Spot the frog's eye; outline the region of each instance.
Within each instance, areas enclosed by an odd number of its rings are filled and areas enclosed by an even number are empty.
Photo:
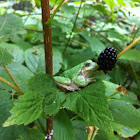
[[[88,62],[84,65],[87,67],[91,65],[91,64],[92,63]]]

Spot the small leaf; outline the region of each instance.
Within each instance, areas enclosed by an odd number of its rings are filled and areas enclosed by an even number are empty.
[[[60,110],[61,102],[61,101],[58,95],[56,94],[58,93],[53,93],[55,94],[51,94],[45,97],[45,102],[44,111],[46,115],[50,115],[50,116],[55,114]]]
[[[38,94],[39,95],[43,96],[48,95],[52,93],[53,93],[57,92],[57,88],[55,80],[49,75],[42,73],[38,73],[40,74],[35,74],[34,77],[31,78],[28,82],[28,86],[30,90]]]
[[[140,111],[138,110],[134,107],[133,106],[131,103],[123,101],[115,100],[114,101],[113,99],[109,101],[109,108],[113,116],[115,122],[119,124],[121,124],[125,126],[127,126],[131,128],[135,128],[140,129]]]
[[[16,124],[18,125],[22,124],[26,125],[32,122],[38,118],[42,112],[42,107],[43,97],[37,95],[33,93],[26,93],[22,98],[22,96],[17,99],[14,104],[14,106],[11,111],[10,111],[12,115],[8,118],[8,119],[3,125],[3,127],[5,127]]]
[[[0,66],[2,66],[7,65],[7,64],[12,62],[13,57],[3,48],[0,48]]]
[[[121,56],[118,58],[120,59],[134,61],[140,63],[140,51],[135,49],[134,50],[130,50],[126,52]]]
[[[73,130],[72,124],[69,118],[65,112],[64,110],[60,110],[58,114],[54,117],[54,139],[59,140],[75,140],[74,129]]]

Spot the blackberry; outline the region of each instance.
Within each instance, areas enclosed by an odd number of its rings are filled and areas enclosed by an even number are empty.
[[[111,47],[107,47],[104,51],[101,52],[98,58],[97,64],[99,65],[99,70],[102,70],[106,73],[111,70],[115,67],[115,62],[116,64],[117,58],[116,49],[115,49]]]

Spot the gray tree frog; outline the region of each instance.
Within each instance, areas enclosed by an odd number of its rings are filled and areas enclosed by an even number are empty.
[[[89,77],[92,72],[97,68],[97,63],[96,63],[91,60],[88,60],[84,62],[64,72],[59,76],[55,76],[54,78],[59,88],[63,89],[67,91],[71,91],[80,90],[80,87],[84,87],[86,86],[91,82],[97,81],[93,77],[91,78]]]

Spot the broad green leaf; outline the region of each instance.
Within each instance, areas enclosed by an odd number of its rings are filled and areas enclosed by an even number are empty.
[[[26,125],[32,122],[38,118],[42,112],[43,111],[42,106],[43,101],[43,97],[40,96],[34,93],[30,93],[32,92],[28,93],[24,94],[25,95],[18,98],[20,99],[18,99],[14,102],[14,106],[11,111],[10,111],[12,115],[8,118],[9,119],[5,121],[3,125],[5,127],[16,124],[18,125],[22,124]]]
[[[76,139],[77,140],[86,140],[88,136],[88,132],[87,134],[86,129],[87,125],[88,127],[87,123],[83,122],[85,121],[78,120],[74,120],[73,122],[72,120],[72,124],[74,128]]]
[[[9,52],[13,57],[13,62],[20,64],[22,64],[24,61],[24,54],[23,50],[19,48],[16,44],[12,44],[6,43],[2,42],[4,43],[0,43],[0,48],[6,48],[4,49],[8,51],[6,52]]]
[[[5,127],[1,127],[0,130],[0,139],[3,140],[16,140],[19,136],[20,135],[25,132],[25,133],[29,133],[28,132],[26,127],[22,125],[18,126],[14,125],[16,126]]]
[[[29,69],[22,65],[18,64],[11,63],[13,64],[10,64],[7,66],[12,74],[19,85],[21,89],[23,92],[27,92],[29,91],[27,86],[27,82],[33,75],[34,74],[30,71],[29,70]],[[9,75],[8,75],[6,70],[4,69],[0,69],[0,76],[4,78],[13,84],[14,84]],[[0,88],[4,89],[11,90],[11,87],[10,87],[4,83],[0,82]]]
[[[114,8],[116,5],[116,3],[112,0],[104,0],[107,4],[109,7],[111,11],[112,13],[114,9]]]
[[[34,77],[31,78],[28,82],[28,86],[30,90],[38,94],[39,95],[43,96],[50,95],[52,93],[53,93],[57,92],[57,88],[56,83],[52,76],[42,73],[37,73],[39,74],[35,74]]]
[[[91,50],[96,52],[98,56],[106,47],[105,46],[98,38],[94,37],[90,37],[87,33],[83,32],[79,34],[82,35],[88,43],[91,48]]]
[[[140,111],[135,108],[131,103],[123,101],[115,100],[114,101],[113,99],[109,101],[109,108],[111,112],[114,119],[114,123],[115,122],[122,125],[127,126],[133,129],[134,128],[140,129]]]
[[[13,41],[21,40],[19,36],[20,35],[24,34],[27,32],[21,27],[23,27],[23,23],[21,18],[13,14],[5,14],[1,16],[0,17],[0,40],[5,41],[11,39]]]
[[[54,117],[54,139],[59,140],[75,140],[74,128],[73,127],[71,122],[69,118],[65,112],[64,110],[60,110],[58,114]]]
[[[45,74],[45,59],[44,48],[42,44],[41,46],[37,46],[32,48],[27,49],[25,52],[25,60],[26,64],[32,72],[44,72]],[[53,48],[53,74],[55,74],[60,71],[62,60],[62,56],[60,52],[57,48]]]
[[[104,131],[100,130],[98,130],[96,137],[95,135],[95,140],[118,140],[120,139],[116,137],[118,136],[116,136],[112,133],[108,133]]]
[[[108,105],[107,98],[105,95],[105,87],[103,83],[104,82],[99,81],[95,81],[97,82],[93,83],[79,91],[78,91],[71,93],[68,94],[67,101],[64,105],[66,108],[76,112],[76,113],[90,125],[94,125],[104,130],[109,131],[111,130],[111,124],[110,126],[111,120],[112,120],[111,115],[108,109]]]
[[[126,126],[115,123],[113,123],[112,126],[114,130],[115,131],[122,137],[126,138],[131,137],[132,137],[138,133],[139,131],[139,129],[126,127]]]
[[[119,85],[112,83],[113,82],[103,80],[103,82],[106,87],[106,94],[104,95],[109,96],[115,93],[116,92],[118,92],[114,89],[119,87]],[[118,94],[114,96],[113,97],[119,98],[121,96]]]
[[[71,16],[75,11],[75,7],[71,5],[71,6],[66,4],[64,5],[62,5],[61,9],[62,7],[62,12],[64,12],[64,15],[69,16]]]
[[[13,106],[12,100],[10,100],[10,93],[9,92],[4,90],[0,90],[0,125],[1,127],[3,123],[10,115],[10,110]]]
[[[29,128],[28,132],[26,132],[20,135],[18,139],[16,140],[45,140],[45,135],[38,130],[30,129]]]
[[[121,56],[118,58],[120,59],[134,61],[140,63],[140,51],[135,49],[134,50],[130,50],[126,52]]]
[[[2,125],[6,119],[10,116],[10,111],[13,106],[12,99],[10,99],[10,95],[11,96],[9,92],[4,90],[0,90],[0,139],[3,140],[9,140],[7,139],[13,140],[17,139],[19,135],[25,131],[26,129],[26,127],[21,126],[17,126],[5,127],[7,128],[2,127]]]
[[[55,114],[60,110],[61,102],[61,101],[58,95],[58,91],[57,93],[54,93],[49,95],[45,97],[45,100],[44,111],[46,115],[50,115],[50,116]]]
[[[118,4],[121,5],[126,6],[126,5],[124,1],[125,0],[117,0]]]
[[[0,48],[0,66],[2,66],[7,65],[7,64],[12,62],[13,57],[3,48]]]

